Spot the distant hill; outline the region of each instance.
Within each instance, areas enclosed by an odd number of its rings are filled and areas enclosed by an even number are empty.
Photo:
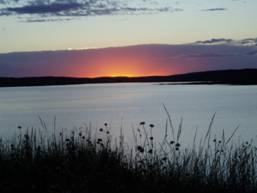
[[[198,72],[183,74],[167,76],[160,76],[138,77],[110,77],[88,78],[84,78],[62,77],[36,77],[14,78],[8,78],[4,77],[0,78],[0,87],[25,86],[36,86],[59,85],[86,84],[95,83],[114,83],[137,82],[167,82],[183,84],[222,84],[245,85],[257,85],[257,69],[242,69],[240,70],[224,70],[214,71]]]

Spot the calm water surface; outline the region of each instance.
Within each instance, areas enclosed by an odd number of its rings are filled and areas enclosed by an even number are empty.
[[[38,116],[42,117],[46,122],[49,129],[51,131],[54,117],[57,116],[57,128],[71,128],[83,126],[85,124],[91,124],[97,128],[101,127],[106,121],[111,126],[113,135],[118,135],[121,127],[126,136],[131,136],[132,128],[137,128],[140,121],[144,121],[148,124],[155,123],[154,134],[159,139],[164,133],[165,124],[167,117],[161,104],[165,104],[171,115],[175,126],[178,126],[180,118],[183,117],[183,129],[182,136],[185,141],[190,142],[197,126],[199,129],[199,135],[203,134],[208,126],[211,116],[216,112],[216,116],[214,124],[213,135],[220,135],[223,128],[228,136],[238,124],[240,128],[236,135],[246,138],[255,138],[257,134],[257,86],[238,86],[216,85],[161,85],[149,83],[126,83],[124,84],[102,84],[63,86],[31,87],[7,88],[0,88],[0,132],[1,136],[12,136],[17,130],[17,126],[20,125],[24,127],[40,127]]]

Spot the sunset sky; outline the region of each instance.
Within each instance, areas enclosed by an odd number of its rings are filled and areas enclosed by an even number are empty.
[[[257,39],[257,0],[215,0],[211,1],[203,0],[0,0],[0,76],[44,76],[48,75],[65,76],[124,76],[162,75],[202,70],[236,68],[257,67]],[[119,47],[115,49],[86,50],[89,48]],[[142,45],[146,46],[136,47],[130,45]]]

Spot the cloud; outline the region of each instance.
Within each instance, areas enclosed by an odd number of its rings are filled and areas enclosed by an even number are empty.
[[[47,14],[63,12],[64,11],[75,10],[79,9],[82,5],[77,3],[70,2],[68,3],[61,3],[43,4],[38,4],[26,5],[22,7],[10,7],[5,9],[7,12],[19,14]]]
[[[246,39],[239,41],[239,43],[245,46],[257,46],[257,38],[249,38],[247,39]]]
[[[225,8],[220,8],[222,7],[218,8],[213,8],[207,9],[203,9],[203,11],[207,11],[211,12],[218,11],[227,11],[227,9]]]
[[[171,12],[182,11],[182,8],[175,8],[170,4],[162,4],[161,1],[147,0],[129,0],[131,1],[123,0],[30,0],[32,1],[24,0],[12,0],[8,1],[4,0],[0,0],[0,5],[4,6],[4,8],[0,9],[0,16],[3,15],[7,16],[12,15],[24,16],[25,15],[34,17],[34,19],[28,18],[31,20],[38,21],[44,21],[40,16],[49,17],[72,17],[87,16],[110,15],[135,14],[160,13],[158,12]],[[50,19],[45,18],[46,21],[52,21]]]
[[[249,38],[241,40],[236,40],[221,38],[215,38],[213,39],[201,41],[198,41],[193,44],[206,45],[217,45],[224,44],[238,46],[244,46],[257,47],[257,38]]]
[[[201,41],[197,41],[196,44],[205,44],[209,45],[220,44],[225,44],[230,43],[234,40],[230,39],[219,38],[215,39],[216,38],[208,40]]]

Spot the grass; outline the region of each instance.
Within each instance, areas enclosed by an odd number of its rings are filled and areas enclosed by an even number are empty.
[[[159,143],[152,134],[153,129],[157,129],[154,125],[141,122],[137,129],[133,130],[134,146],[129,148],[125,143],[122,131],[118,140],[112,139],[109,127],[107,123],[97,130],[96,136],[89,125],[69,133],[63,131],[57,132],[54,123],[53,134],[48,135],[46,125],[40,118],[42,129],[36,131],[35,129],[25,130],[19,126],[18,135],[11,140],[0,140],[0,192],[7,193],[17,193],[21,192],[32,193],[158,193],[179,192],[218,193],[257,192],[256,168],[257,170],[257,150],[252,141],[233,144],[232,139],[237,129],[226,139],[224,132],[220,139],[211,135],[212,127],[215,115],[211,119],[209,127],[201,139],[197,140],[197,131],[194,138],[191,148],[184,148],[180,141],[183,125],[182,118],[179,125],[176,129],[167,110],[164,106],[168,116],[163,140]]]

